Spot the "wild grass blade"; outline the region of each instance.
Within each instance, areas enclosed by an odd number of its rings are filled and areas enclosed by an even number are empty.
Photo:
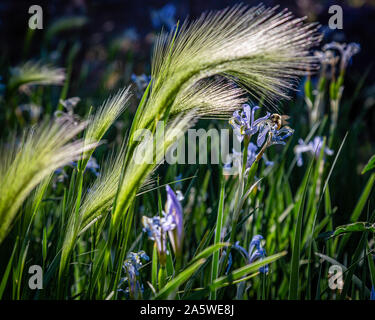
[[[167,283],[157,294],[154,298],[155,299],[166,299],[176,291],[180,285],[182,285],[205,261],[205,259],[200,259],[184,270],[179,273],[175,278]]]
[[[292,250],[291,270],[290,274],[289,293],[288,300],[294,300],[298,299],[299,281],[300,254],[301,242],[301,233],[302,229],[303,215],[305,200],[306,195],[314,161],[312,158],[309,165],[308,171],[302,184],[301,189],[302,193],[300,198],[298,201],[298,211],[296,224],[294,232],[294,236]]]
[[[218,244],[221,240],[222,228],[223,224],[224,206],[225,185],[222,181],[221,185],[219,203],[217,216],[215,232],[214,245]],[[211,283],[218,277],[219,267],[219,251],[215,251],[213,255],[211,271]],[[215,300],[216,298],[216,291],[215,289],[210,292],[210,300]]]

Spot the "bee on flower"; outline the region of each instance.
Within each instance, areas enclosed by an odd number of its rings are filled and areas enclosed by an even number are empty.
[[[245,149],[243,153],[239,152],[233,150],[233,154],[229,158],[229,162],[224,165],[224,173],[228,174],[233,173],[233,168],[236,172],[240,172],[239,168],[242,168],[244,173],[251,167],[253,163],[258,162],[264,155],[265,150],[270,146],[274,144],[286,144],[285,140],[295,132],[288,125],[287,127],[289,116],[277,114],[278,113],[271,114],[267,111],[265,116],[255,119],[255,112],[261,107],[255,106],[252,108],[247,104],[243,104],[242,110],[238,110],[233,113],[233,117],[229,121],[237,138],[240,142],[244,141]],[[256,134],[258,134],[256,145],[250,141],[251,137]],[[266,159],[266,165],[271,165],[274,163]],[[233,164],[232,168],[230,165],[230,160]],[[261,148],[259,153],[257,147]],[[242,158],[246,156],[246,161]]]
[[[258,132],[260,125],[270,117],[270,113],[268,111],[265,116],[257,119],[255,119],[255,113],[260,107],[255,105],[252,109],[247,103],[242,106],[242,110],[238,110],[233,113],[233,117],[229,121],[229,123],[232,127],[235,134],[240,142],[242,142],[245,136],[250,137]]]
[[[293,134],[294,130],[288,126],[286,120],[290,117],[286,116],[277,114],[273,114],[270,118],[265,121],[263,121],[259,129],[259,133],[257,139],[257,143],[258,147],[262,147],[256,158],[256,161],[259,161],[262,157],[266,149],[272,145],[277,144],[285,145],[286,144],[285,140]]]

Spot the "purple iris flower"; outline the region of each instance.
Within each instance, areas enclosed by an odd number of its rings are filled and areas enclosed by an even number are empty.
[[[136,279],[139,275],[139,269],[142,265],[142,260],[149,261],[149,257],[143,250],[137,253],[131,252],[130,253],[124,263],[123,268],[126,273],[127,277],[120,280],[119,287],[127,280],[129,287],[124,290],[119,288],[118,291],[121,291],[130,296],[131,298],[138,299],[142,298],[143,289],[143,285]]]
[[[162,213],[162,217],[158,216],[150,217],[143,216],[142,221],[144,228],[143,230],[148,234],[149,239],[155,241],[159,255],[161,264],[165,264],[166,255],[168,254],[167,247],[167,232],[171,241],[173,249],[177,255],[182,251],[183,231],[183,211],[180,202],[183,198],[181,192],[177,191],[175,194],[168,184],[166,187],[167,193],[167,199],[165,207],[165,212]]]
[[[180,201],[184,198],[179,190],[175,193],[169,185],[166,186],[167,196],[167,201],[165,207],[165,211],[168,216],[172,216],[174,220],[176,227],[168,232],[172,245],[173,249],[175,253],[180,253],[182,249],[183,233],[183,212],[182,207]]]
[[[344,43],[333,42],[326,44],[323,48],[324,51],[329,50],[335,50],[339,51],[341,58],[340,68],[342,71],[345,70],[348,65],[351,61],[352,57],[356,54],[360,52],[361,48],[359,44],[353,42],[348,44]]]
[[[268,135],[269,132],[271,135],[268,146],[275,144],[280,144],[284,145],[286,144],[284,140],[290,136],[294,133],[294,130],[287,126],[282,127],[278,131],[277,127],[278,126],[270,121],[264,121],[259,129],[259,133],[257,139],[257,144],[259,147],[262,146],[265,141],[267,135]]]
[[[272,131],[271,144],[280,144],[285,145],[286,143],[284,140],[291,136],[294,132],[294,130],[289,127],[285,126],[285,127],[280,128],[282,129]]]
[[[97,178],[100,174],[99,170],[100,168],[100,167],[95,158],[92,156],[87,163],[85,169],[85,171],[88,170],[94,174]],[[73,167],[77,167],[77,162],[74,162],[74,161],[69,164],[73,166]]]
[[[142,231],[147,232],[149,239],[154,241],[156,244],[159,256],[160,262],[164,266],[166,262],[166,255],[168,254],[167,247],[167,233],[177,227],[174,221],[174,217],[170,214],[163,213],[163,217],[158,216],[150,217],[143,216],[142,221],[144,227]]]
[[[253,263],[255,261],[259,259],[261,260],[266,257],[266,252],[264,248],[262,246],[261,242],[264,238],[260,235],[255,235],[252,239],[250,243],[248,255],[249,255],[249,263]],[[259,268],[259,272],[263,273],[267,273],[269,270],[269,265],[265,265]]]
[[[231,247],[234,249],[235,249],[240,252],[240,253],[247,262],[249,257],[247,252],[246,249],[239,245],[239,241],[238,241]],[[233,258],[231,252],[229,252],[228,261],[226,271],[226,273],[227,275],[233,263]],[[223,254],[224,256],[226,253],[226,251],[224,251]]]
[[[260,259],[260,260],[266,257],[266,252],[264,248],[262,247],[261,242],[264,238],[260,235],[255,235],[252,239],[250,244],[249,251],[247,253],[246,249],[239,245],[239,241],[236,242],[231,248],[235,249],[240,252],[241,255],[245,258],[248,263],[252,263],[257,260]],[[231,253],[229,253],[228,260],[228,264],[226,270],[226,274],[228,273],[233,263],[233,258]],[[259,268],[260,273],[267,273],[269,270],[268,264],[264,266]],[[227,254],[226,250],[225,252],[224,250],[223,255]]]
[[[270,113],[267,112],[266,116],[256,119],[255,118],[255,113],[260,107],[255,105],[252,109],[248,104],[243,104],[242,110],[238,110],[234,112],[232,117],[229,122],[232,127],[235,134],[241,143],[245,135],[251,136],[257,133],[261,124],[270,117]]]
[[[301,139],[299,139],[298,144],[294,149],[297,159],[297,166],[300,166],[299,167],[303,165],[303,161],[302,154],[304,153],[308,153],[318,158],[320,154],[322,146],[323,146],[323,138],[319,136],[315,136],[313,140],[308,143],[306,143]],[[330,156],[335,152],[327,147],[325,147],[324,152],[324,154]]]
[[[86,168],[86,169],[90,171],[97,177],[100,175],[99,171],[100,167],[95,158],[93,157],[91,157],[87,163]]]
[[[176,11],[176,7],[174,4],[168,3],[160,9],[158,10],[151,10],[150,14],[151,16],[152,24],[154,28],[159,28],[163,26],[166,26],[170,31],[174,29],[176,22],[176,17],[175,19]]]
[[[149,76],[144,75],[146,74],[138,75],[132,74],[131,77],[131,81],[135,84],[136,88],[136,95],[138,99],[142,97],[144,92],[149,84],[150,80],[151,82],[151,77]]]

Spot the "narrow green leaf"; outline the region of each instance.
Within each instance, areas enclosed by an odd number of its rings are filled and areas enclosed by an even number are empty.
[[[18,238],[17,238],[10,258],[6,269],[2,278],[2,280],[0,284],[0,301],[2,298],[2,296],[6,287],[7,282],[11,269],[13,260],[18,246]]]
[[[273,255],[257,261],[235,270],[228,275],[224,276],[221,277],[217,279],[211,284],[211,288],[217,288],[227,284],[225,283],[232,283],[242,277],[247,276],[250,274],[258,272],[259,268],[267,264],[269,264],[279,259],[287,254],[287,253],[288,252],[284,251],[283,252],[276,254]]]
[[[371,255],[370,250],[368,245],[367,243],[367,247],[368,255],[367,253],[368,262],[370,273],[371,283],[374,288],[375,286],[375,265],[372,254]],[[1,299],[1,295],[0,297]]]
[[[30,242],[28,242],[23,252],[22,253],[21,258],[17,267],[17,273],[16,277],[17,281],[17,287],[16,291],[17,293],[16,298],[18,301],[21,297],[21,284],[23,272],[25,265],[27,255],[29,247]]]
[[[375,224],[373,224],[366,222],[357,222],[355,223],[344,225],[337,227],[332,235],[332,237],[337,236],[344,233],[355,232],[362,232],[367,231],[375,233]]]
[[[155,242],[153,248],[152,264],[151,281],[153,288],[157,289],[157,283],[158,265],[158,260],[157,247]]]
[[[365,205],[370,194],[375,181],[375,173],[373,173],[370,177],[368,181],[356,206],[351,216],[351,222],[356,222],[359,218]]]
[[[350,218],[350,222],[354,223],[357,222],[367,202],[369,196],[372,190],[375,180],[375,173],[373,173],[370,177],[357,203]],[[340,242],[339,248],[338,251],[338,256],[339,256],[343,253],[344,248],[348,241],[350,237],[350,233],[346,233],[343,237]]]
[[[42,246],[42,250],[43,264],[46,260],[47,256],[47,242],[48,244],[47,235],[47,227],[44,227],[43,230],[43,235]]]
[[[189,279],[194,272],[205,262],[205,259],[201,259],[196,262],[186,269],[181,272],[172,280],[167,283],[158,293],[154,298],[155,299],[165,299],[176,290],[177,290],[179,286]]]
[[[217,216],[215,235],[214,243],[215,245],[219,243],[221,239],[221,235],[223,222],[224,210],[224,200],[225,188],[225,184],[222,182],[221,186],[219,204]],[[211,272],[211,283],[217,278],[219,270],[219,251],[215,251],[213,256]],[[210,300],[215,300],[216,298],[216,290],[212,290],[210,293]]]
[[[210,246],[205,249],[196,256],[193,258],[192,262],[194,262],[200,259],[204,259],[208,258],[211,254],[218,252],[218,250],[222,248],[230,245],[230,243],[218,243]]]
[[[259,271],[254,273],[253,273],[243,278],[241,278],[238,280],[233,281],[229,282],[226,282],[221,284],[217,287],[215,287],[216,290],[220,288],[222,288],[230,285],[234,285],[240,283],[241,283],[257,276],[261,273]]]
[[[369,171],[375,168],[375,155],[373,155],[369,160],[368,162],[362,171],[361,174],[364,174]]]
[[[289,300],[294,300],[298,299],[299,275],[300,252],[301,244],[301,236],[303,217],[303,212],[305,200],[306,195],[308,187],[308,183],[309,183],[314,160],[312,159],[310,163],[307,175],[305,177],[302,187],[302,196],[299,200],[298,205],[298,212],[296,225],[294,234],[294,238],[292,250],[292,254],[291,269],[289,287]]]
[[[351,259],[351,264],[345,277],[344,282],[344,286],[340,296],[340,299],[345,299],[346,297],[349,293],[349,289],[351,288],[351,284],[355,269],[358,264],[361,260],[361,258],[360,258],[362,254],[366,249],[368,235],[368,231],[364,231],[366,232],[362,233],[361,238]],[[369,220],[372,224],[374,223],[375,215],[375,210]],[[362,281],[362,284],[361,289],[365,287],[365,286]]]

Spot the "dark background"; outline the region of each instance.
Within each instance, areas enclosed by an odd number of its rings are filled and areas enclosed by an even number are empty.
[[[44,29],[48,27],[53,21],[63,16],[81,14],[88,17],[90,23],[80,32],[81,40],[85,43],[90,43],[95,35],[96,40],[105,40],[110,35],[119,34],[129,27],[133,27],[141,36],[147,34],[152,28],[150,10],[160,8],[167,3],[175,4],[177,10],[176,18],[182,20],[188,17],[197,17],[205,10],[219,9],[239,3],[251,5],[256,5],[261,2],[268,6],[278,5],[288,8],[299,16],[307,16],[309,21],[319,21],[322,26],[327,26],[329,18],[328,9],[331,5],[337,4],[342,6],[344,14],[344,30],[329,33],[325,40],[329,41],[333,39],[350,42],[359,42],[362,47],[360,58],[355,61],[356,67],[360,67],[362,71],[372,63],[375,50],[374,32],[375,18],[375,0],[328,1],[304,0],[290,0],[278,1],[266,0],[262,1],[208,0],[181,0],[177,1],[145,0],[67,0],[53,1],[39,0],[35,1],[15,0],[0,0],[0,32],[1,40],[0,47],[2,52],[11,52],[12,59],[17,60],[22,47],[29,16],[28,11],[29,5],[36,4],[42,6],[44,17]],[[36,42],[33,49],[38,50]],[[370,79],[375,79],[373,74]]]

